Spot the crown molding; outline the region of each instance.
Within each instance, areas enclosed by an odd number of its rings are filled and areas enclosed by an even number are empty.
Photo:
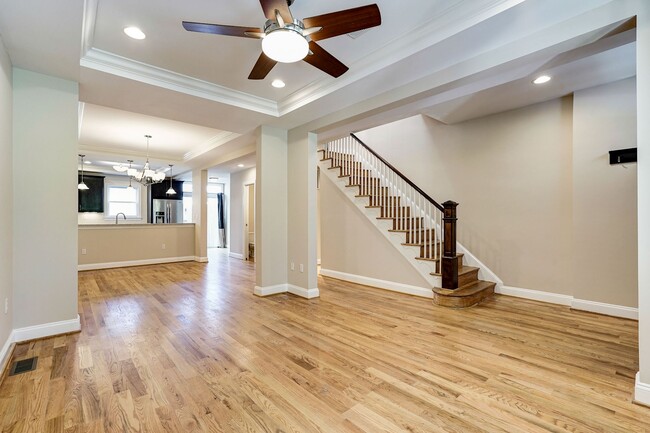
[[[80,65],[87,68],[133,80],[178,92],[218,102],[272,116],[278,117],[277,102],[263,98],[174,72],[127,58],[92,47],[81,59]]]
[[[433,20],[393,41],[350,66],[350,70],[343,76],[337,79],[330,78],[315,82],[295,92],[282,100],[278,104],[279,116],[285,115],[338,90],[408,57],[453,35],[469,28],[487,19],[519,4],[525,0],[487,0],[482,7],[477,8],[475,3],[458,2],[447,8]]]
[[[147,153],[142,151],[101,146],[84,145],[80,143],[79,147],[79,151],[82,151],[86,153],[97,154],[118,158],[124,158],[129,157],[138,158],[143,160],[147,158]],[[182,155],[167,154],[161,153],[153,153],[149,152],[149,159],[166,163],[182,164],[184,161]]]
[[[87,68],[186,94],[275,117],[281,117],[364,78],[386,67],[418,52],[476,24],[523,2],[525,0],[483,0],[481,5],[477,7],[478,0],[471,2],[458,1],[445,9],[433,20],[393,41],[357,62],[351,63],[349,72],[338,79],[327,77],[313,83],[295,92],[278,102],[239,91],[117,55],[93,47],[95,25],[99,0],[85,0],[82,30],[82,53],[80,65]]]
[[[84,0],[84,4],[82,22],[81,58],[83,58],[92,47],[94,40],[95,27],[98,5],[98,0]]]
[[[222,133],[218,134],[207,141],[197,148],[184,154],[183,159],[185,161],[191,160],[224,144],[241,136],[241,134],[236,133],[227,131],[223,131]]]

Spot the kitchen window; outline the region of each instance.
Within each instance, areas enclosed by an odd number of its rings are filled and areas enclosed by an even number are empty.
[[[114,218],[119,213],[124,213],[127,218],[133,218],[137,219],[141,217],[140,212],[140,193],[139,186],[136,185],[129,189],[128,186],[114,185],[107,185],[106,190],[106,218]]]

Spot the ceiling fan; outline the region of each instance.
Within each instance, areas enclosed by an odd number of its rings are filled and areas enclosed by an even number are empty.
[[[262,52],[248,78],[252,80],[263,80],[277,63],[290,63],[303,60],[334,77],[340,77],[349,68],[316,43],[316,41],[354,32],[381,25],[381,16],[378,6],[374,4],[298,20],[293,17],[289,7],[293,4],[294,0],[259,0],[267,20],[263,29],[259,28],[223,25],[183,21],[182,25],[187,31],[258,39],[262,39]]]

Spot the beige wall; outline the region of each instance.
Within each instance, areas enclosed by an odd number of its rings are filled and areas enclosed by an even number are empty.
[[[571,96],[511,111],[452,125],[446,125],[426,117],[417,116],[359,133],[359,137],[440,202],[451,198],[459,203],[459,241],[500,277],[505,285],[568,295],[581,299],[627,306],[636,306],[635,253],[635,168],[610,167],[607,160],[607,150],[634,146],[634,78],[578,93],[575,100]]]
[[[637,305],[637,188],[637,164],[609,166],[608,150],[636,147],[636,79],[632,78],[607,85],[576,92],[574,96],[573,147],[573,289],[575,298],[628,306]]]
[[[195,237],[194,244],[195,248],[194,255],[202,261],[208,261],[207,242],[207,227],[209,223],[207,219],[207,189],[208,175],[207,170],[193,170],[192,175],[192,221],[195,225],[194,233]]]
[[[147,223],[147,213],[148,209],[147,202],[147,187],[137,184],[137,182],[133,182],[132,186],[139,188],[140,194],[140,219],[129,218],[129,223],[137,224],[138,223],[143,224]],[[78,212],[78,224],[106,224],[107,222],[114,221],[114,217],[107,217],[105,213],[96,213],[86,212],[84,213]],[[113,185],[128,185],[129,181],[127,176],[111,175],[106,175],[102,174],[104,177],[105,187]],[[106,205],[104,210],[108,211]]]
[[[13,200],[12,139],[12,66],[1,39],[0,40],[0,156],[0,199],[4,205],[0,207],[0,352],[12,331],[13,291],[13,217],[11,204]],[[5,314],[5,299],[9,307]],[[0,353],[0,366],[3,361]]]
[[[501,278],[505,285],[565,294],[571,294],[570,272],[571,172],[571,98],[565,98],[454,125],[446,125],[426,117],[414,117],[359,133],[360,137],[439,202],[450,199],[459,202],[459,241]]]
[[[289,228],[287,240],[287,248],[289,265],[288,270],[288,284],[308,290],[317,289],[317,259],[316,236],[316,219],[317,205],[316,198],[317,136],[312,133],[306,133],[300,130],[294,130],[289,132],[287,149],[288,163],[287,177],[288,199],[288,222]],[[294,268],[290,269],[293,261]]]
[[[13,269],[14,291],[14,329],[53,322],[77,319],[77,217],[78,83],[68,81],[19,69],[13,69],[14,108],[13,119],[13,164],[14,168],[13,203],[14,236],[13,240],[14,264]]]
[[[262,126],[257,130],[256,159],[256,232],[255,238],[256,252],[256,286],[261,289],[273,287],[287,283],[288,279],[287,247],[288,231],[287,173],[288,167],[288,158],[287,147],[288,139],[286,130],[268,126]]]
[[[136,224],[132,225],[79,226],[79,265],[114,263],[128,261],[150,260],[172,258],[193,258],[195,249],[194,240],[195,224],[187,224],[141,225]],[[86,249],[86,255],[82,254],[82,249]]]
[[[246,258],[246,250],[244,243],[244,234],[245,228],[243,223],[244,219],[244,209],[245,185],[255,183],[256,175],[256,168],[254,167],[231,174],[230,181],[230,206],[229,210],[230,232],[231,238],[229,244],[231,253],[237,257]]]
[[[419,287],[428,287],[428,283],[411,266],[401,254],[367,219],[349,199],[331,181],[325,174],[321,175],[319,194],[320,198],[321,248],[321,268]]]

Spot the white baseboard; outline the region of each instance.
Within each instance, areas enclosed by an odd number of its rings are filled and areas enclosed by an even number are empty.
[[[195,256],[193,259],[193,261],[201,263],[208,263],[209,260],[208,257],[201,257]]]
[[[48,323],[32,326],[22,328],[14,329],[13,334],[13,342],[19,342],[42,338],[79,331],[81,329],[79,316],[77,315],[76,319]]]
[[[507,286],[496,287],[495,292],[499,294],[527,299],[567,306],[571,307],[572,309],[597,313],[617,317],[629,319],[638,320],[638,309],[636,308],[598,302],[586,300],[576,299],[572,296],[540,291]]]
[[[635,382],[635,386],[634,401],[643,405],[650,406],[650,384],[644,383],[640,381],[640,372],[637,372]]]
[[[265,287],[255,286],[254,293],[257,296],[263,297],[268,296],[284,293],[288,293],[308,299],[319,297],[319,289],[317,288],[307,289],[297,286],[290,284],[278,284],[280,285],[269,286]]]
[[[560,305],[571,306],[573,300],[573,296],[540,291],[508,286],[503,286],[495,288],[495,293],[510,296],[533,300]]]
[[[318,297],[319,297],[319,289],[317,288],[307,289],[297,286],[288,283],[287,287],[287,291],[292,294],[308,299],[312,299]]]
[[[638,320],[638,309],[636,308],[609,304],[586,300],[574,299],[571,304],[571,308],[578,310],[582,310],[616,317]]]
[[[321,264],[321,259],[317,259],[317,265],[320,266]]]
[[[269,286],[265,287],[255,286],[254,293],[257,296],[263,297],[283,293],[288,293],[287,284],[278,284],[280,285]]]
[[[243,254],[236,253],[230,252],[229,253],[229,257],[237,259],[244,260],[244,258]]]
[[[164,258],[150,259],[127,261],[86,264],[82,264],[78,265],[78,271],[94,270],[116,268],[138,266],[148,265],[169,263],[191,261],[199,261],[195,256],[187,256],[185,257],[178,257]],[[204,259],[207,263],[207,258]]]
[[[0,378],[4,370],[2,369],[7,367],[6,363],[9,361],[8,357],[10,354],[11,347],[15,340],[15,333],[12,329],[6,341],[0,350],[0,370]]]
[[[433,289],[420,287],[368,277],[352,274],[326,269],[321,269],[320,274],[324,276],[364,285],[392,291],[421,297],[429,298],[433,297]]]

